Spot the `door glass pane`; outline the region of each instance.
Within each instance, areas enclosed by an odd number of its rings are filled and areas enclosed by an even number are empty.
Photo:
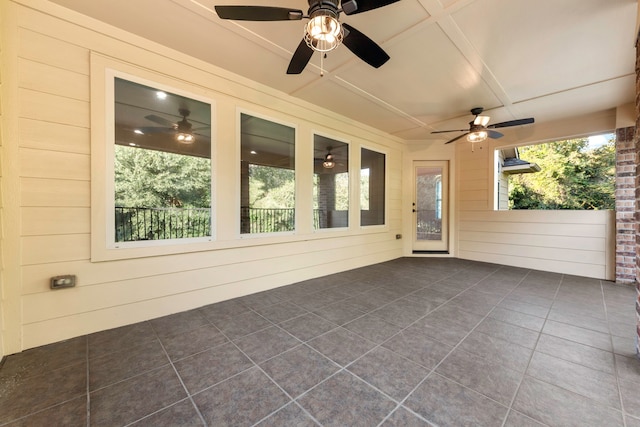
[[[442,240],[442,167],[418,167],[416,170],[416,229],[416,240]]]

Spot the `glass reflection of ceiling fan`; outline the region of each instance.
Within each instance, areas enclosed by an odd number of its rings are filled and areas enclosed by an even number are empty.
[[[143,133],[167,133],[174,134],[176,141],[185,144],[191,144],[196,141],[196,136],[203,136],[196,131],[209,129],[209,126],[193,128],[192,123],[187,120],[187,118],[190,114],[189,110],[185,108],[179,109],[179,114],[183,117],[179,122],[174,123],[162,117],[153,114],[145,116],[146,119],[158,124],[162,125],[162,127],[146,127],[139,129]]]

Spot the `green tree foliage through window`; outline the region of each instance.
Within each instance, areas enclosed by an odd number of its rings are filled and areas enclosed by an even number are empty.
[[[209,159],[158,151],[115,145],[115,206],[136,207],[187,207],[206,208],[210,207],[211,168]]]
[[[116,145],[114,167],[115,183],[115,238],[117,242],[127,241],[152,240],[210,236],[211,232],[211,163],[209,159],[173,153]]]
[[[295,171],[288,169],[258,165],[249,165],[250,205],[251,208],[276,208],[293,209],[295,201]]]
[[[561,209],[584,210],[615,209],[615,143],[612,135],[605,144],[594,148],[590,147],[588,138],[566,140],[518,148],[520,158],[540,166],[541,172],[510,176],[509,191],[510,209]]]

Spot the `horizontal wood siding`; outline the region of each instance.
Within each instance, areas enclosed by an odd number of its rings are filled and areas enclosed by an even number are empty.
[[[19,155],[15,160],[20,193],[12,207],[19,217],[19,257],[20,283],[14,284],[19,290],[21,348],[5,348],[4,352],[12,352],[80,335],[136,322],[323,275],[397,258],[402,255],[401,244],[394,236],[402,230],[402,147],[399,140],[217,69],[151,43],[105,27],[92,31],[91,21],[74,24],[77,15],[53,16],[66,13],[56,6],[45,12],[13,3],[18,21],[14,29],[17,36],[15,61],[21,72],[14,83],[18,101],[15,114],[18,132],[15,149]],[[218,104],[218,136],[228,144],[236,144],[235,111],[240,107],[285,120],[299,126],[299,144],[312,146],[311,128],[334,135],[342,136],[356,146],[376,147],[387,154],[387,228],[353,228],[347,231],[295,235],[288,241],[268,239],[238,239],[226,231],[214,250],[91,263],[91,126],[90,59],[93,52],[196,84]],[[235,227],[236,193],[223,183],[236,182],[235,146],[220,146],[219,155],[230,155],[218,161],[218,205],[230,207],[218,215],[218,220],[232,219]],[[49,290],[50,276],[76,273],[78,280],[76,288],[54,291]]]

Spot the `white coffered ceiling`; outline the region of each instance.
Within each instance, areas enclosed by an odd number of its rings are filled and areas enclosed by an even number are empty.
[[[301,40],[305,21],[239,22],[220,20],[212,9],[219,4],[269,5],[307,10],[307,3],[301,0],[52,0],[59,4],[213,64],[286,93],[408,140],[432,139],[432,130],[464,128],[471,117],[469,110],[476,106],[483,106],[492,123],[532,116],[539,123],[604,111],[635,100],[635,31],[638,0],[402,0],[385,7],[352,16],[341,15],[341,19],[376,41],[392,58],[378,70],[368,66],[343,46],[330,53],[324,62],[325,74],[320,76],[320,55],[316,52],[301,75],[287,75],[286,70],[292,55]],[[448,133],[437,138],[448,139]]]

